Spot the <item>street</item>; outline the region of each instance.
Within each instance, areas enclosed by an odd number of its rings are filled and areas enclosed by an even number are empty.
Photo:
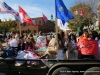
[[[5,75],[5,73],[0,73],[0,75]]]

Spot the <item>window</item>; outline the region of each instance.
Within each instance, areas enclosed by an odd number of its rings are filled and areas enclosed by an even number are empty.
[[[37,25],[37,21],[35,21],[36,23]]]
[[[41,21],[39,21],[40,26],[41,25]]]

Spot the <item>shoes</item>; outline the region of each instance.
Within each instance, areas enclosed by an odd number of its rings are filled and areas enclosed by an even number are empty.
[[[15,66],[21,66],[21,64],[17,63],[16,62]]]
[[[41,68],[46,68],[46,66],[42,66]]]

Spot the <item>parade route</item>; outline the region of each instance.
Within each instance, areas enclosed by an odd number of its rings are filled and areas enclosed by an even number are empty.
[[[5,73],[0,73],[0,75],[5,75]]]

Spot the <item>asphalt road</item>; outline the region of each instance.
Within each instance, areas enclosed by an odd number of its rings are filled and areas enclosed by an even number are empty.
[[[5,75],[5,73],[0,73],[0,75]]]
[[[0,73],[0,75],[7,75],[4,73]],[[24,75],[29,75],[30,74],[26,74]],[[21,74],[23,75],[25,74]],[[33,75],[33,74],[32,73],[32,75]]]

